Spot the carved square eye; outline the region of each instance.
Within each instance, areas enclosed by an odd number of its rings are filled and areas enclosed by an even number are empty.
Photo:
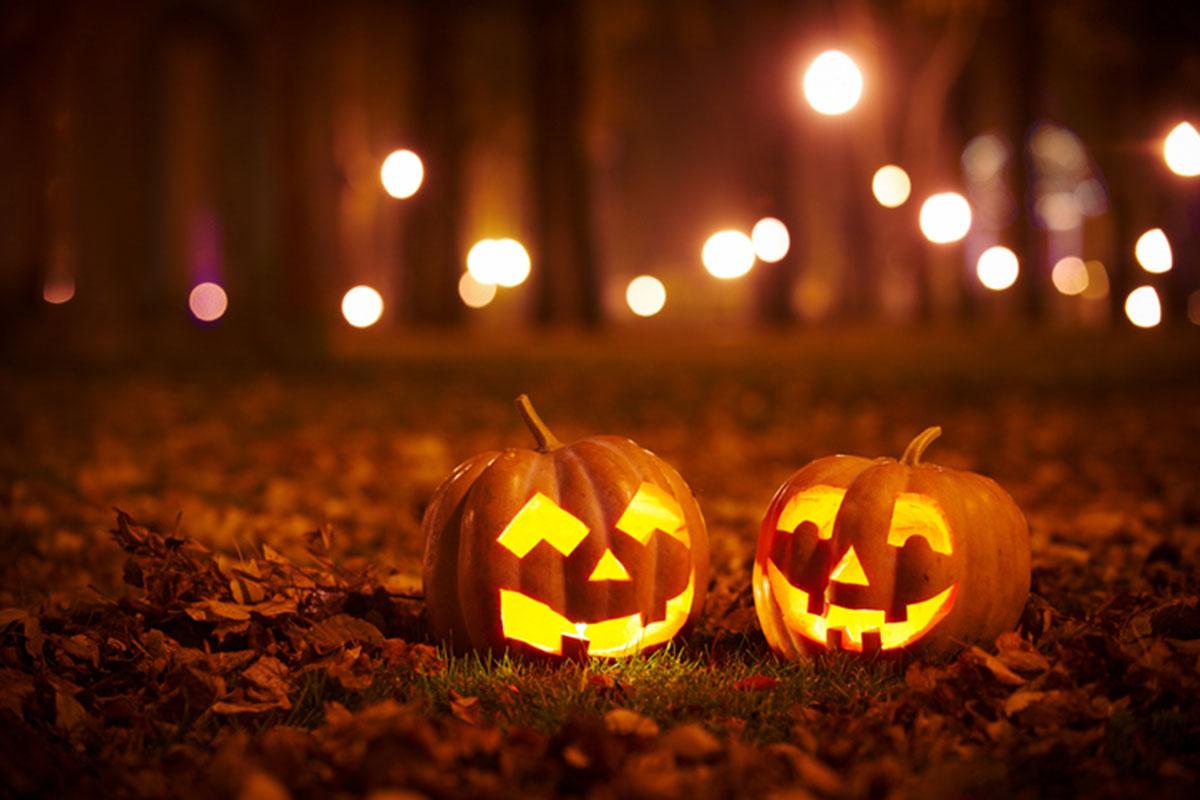
[[[832,538],[834,522],[846,492],[846,489],[825,485],[818,485],[809,488],[791,497],[786,504],[777,524],[777,529],[790,533],[806,522],[810,522],[816,527],[818,539],[825,540]]]
[[[588,535],[589,528],[547,496],[538,491],[514,516],[498,537],[497,542],[519,558],[523,558],[543,540],[547,542],[563,556],[570,555]]]
[[[953,551],[953,542],[943,511],[936,501],[927,496],[911,492],[903,492],[898,495],[894,508],[887,543],[901,549],[911,537],[925,538],[933,552],[949,556]]]
[[[690,546],[690,539],[681,507],[669,493],[656,485],[644,481],[615,525],[617,529],[631,536],[643,545],[647,544],[655,531],[661,531]]]

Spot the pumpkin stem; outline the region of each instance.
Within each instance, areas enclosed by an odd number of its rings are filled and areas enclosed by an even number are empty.
[[[515,404],[526,425],[535,438],[540,452],[548,452],[559,448],[563,446],[562,442],[552,433],[533,407],[528,395],[522,393],[515,400]]]
[[[941,426],[933,426],[924,430],[913,439],[906,448],[899,460],[901,464],[909,466],[916,466],[927,447],[942,434]]]

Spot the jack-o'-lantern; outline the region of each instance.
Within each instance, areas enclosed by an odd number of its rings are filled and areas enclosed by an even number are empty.
[[[691,491],[674,469],[627,438],[595,435],[563,446],[546,427],[524,394],[516,404],[537,442],[537,450],[515,449],[480,454],[458,466],[438,489],[425,512],[424,592],[431,631],[457,649],[525,650],[557,656],[623,657],[670,641],[702,608],[708,577],[708,545],[705,524]]]
[[[988,642],[1017,623],[1030,587],[1030,549],[1027,522],[1010,496],[988,477],[920,462],[924,450],[942,431],[935,426],[916,436],[899,460],[836,456],[815,460],[791,476],[777,492],[762,522],[753,573],[753,593],[760,624],[772,649],[788,657],[836,650],[863,653],[902,650],[944,654],[970,642]]]

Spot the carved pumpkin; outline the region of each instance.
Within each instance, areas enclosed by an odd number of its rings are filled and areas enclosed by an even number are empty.
[[[424,588],[430,629],[457,649],[527,649],[557,656],[622,657],[670,641],[702,607],[708,578],[708,544],[704,521],[691,491],[672,467],[628,439],[597,435],[563,446],[546,427],[523,394],[516,405],[537,441],[537,450],[517,449],[483,453],[459,465],[436,492],[424,516]]]
[[[865,653],[902,649],[946,653],[968,642],[988,642],[1017,623],[1031,586],[1028,524],[1010,496],[990,478],[919,462],[924,450],[942,431],[935,426],[916,436],[899,461],[836,455],[814,461],[792,475],[776,494],[762,522],[753,574],[753,593],[758,617],[771,648],[788,657],[834,649]]]

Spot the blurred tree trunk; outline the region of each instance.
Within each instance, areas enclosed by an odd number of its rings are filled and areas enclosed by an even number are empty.
[[[462,211],[462,167],[465,139],[460,118],[456,74],[458,63],[458,9],[456,3],[413,1],[417,32],[415,113],[414,148],[425,164],[425,179],[418,193],[408,202],[411,206],[405,228],[403,283],[407,319],[419,324],[444,325],[462,320],[464,308],[457,295],[457,285],[463,268],[459,227]]]
[[[584,72],[582,3],[550,0],[529,0],[526,7],[529,31],[532,96],[532,182],[534,230],[531,252],[536,290],[534,317],[540,323],[571,322],[594,326],[601,322],[600,290],[592,225],[588,159],[586,152],[586,105],[587,87]]]
[[[756,217],[771,216],[778,218],[787,226],[791,245],[783,259],[773,264],[760,263],[753,271],[755,309],[758,321],[771,325],[794,323],[796,316],[793,301],[803,251],[805,229],[796,198],[795,174],[797,167],[796,153],[803,148],[803,130],[796,124],[795,85],[789,80],[794,32],[803,22],[796,5],[780,0],[742,6],[723,8],[718,22],[724,26],[736,26],[738,58],[742,66],[740,77],[742,108],[739,116],[752,124],[745,125],[750,158],[749,173],[754,179],[751,195],[757,198]]]
[[[1034,223],[1033,164],[1026,140],[1040,116],[1041,90],[1039,82],[1042,66],[1042,45],[1040,33],[1039,4],[1033,0],[1018,0],[1009,10],[1010,58],[1015,57],[1015,109],[1009,116],[1011,123],[1006,135],[1012,147],[1014,163],[1012,172],[1015,209],[1015,231],[1014,244],[1020,258],[1021,270],[1018,280],[1018,288],[1024,313],[1030,320],[1043,317],[1045,305],[1043,297],[1048,288],[1040,236]]]
[[[950,96],[970,56],[983,22],[983,8],[955,8],[948,4],[941,12],[942,20],[934,40],[923,47],[924,56],[915,72],[903,130],[903,151],[909,164],[914,193],[911,201],[917,208],[927,194],[958,185],[957,172],[951,165],[958,163],[958,142],[950,146],[946,120]],[[933,256],[916,254],[919,317],[927,320],[935,316],[942,306],[960,299],[961,280],[946,273],[956,268],[961,272],[961,245],[943,246]],[[919,27],[914,36],[924,38]]]

